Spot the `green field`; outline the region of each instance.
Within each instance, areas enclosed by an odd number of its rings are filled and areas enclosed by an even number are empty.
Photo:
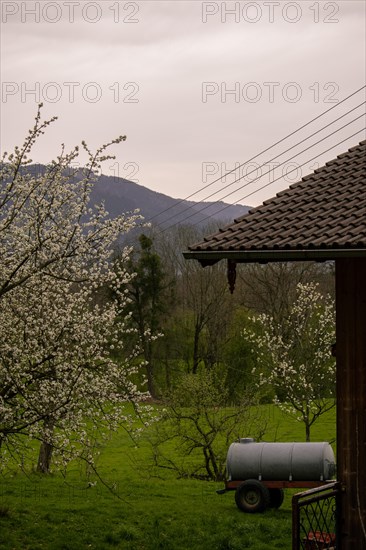
[[[185,479],[178,480],[168,471],[157,472],[149,467],[149,455],[147,445],[142,440],[138,448],[124,432],[117,435],[103,448],[98,463],[99,473],[116,490],[114,495],[93,475],[88,475],[83,466],[74,466],[65,478],[60,474],[43,477],[33,473],[20,473],[16,470],[3,475],[0,490],[0,548],[6,550],[32,550],[45,549],[54,550],[113,549],[153,550],[157,549],[206,550],[233,550],[247,548],[255,550],[291,549],[291,491],[287,491],[284,503],[280,509],[253,515],[241,513],[236,507],[233,493],[217,495],[216,490],[222,488],[223,484]],[[304,430],[301,424],[289,419],[272,406],[263,406],[270,422],[265,441],[304,441]],[[335,436],[335,409],[320,419],[312,431],[312,441],[333,441]]]

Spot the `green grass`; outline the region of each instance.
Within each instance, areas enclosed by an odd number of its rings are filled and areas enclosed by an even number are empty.
[[[125,434],[117,434],[103,449],[98,465],[103,478],[115,486],[115,496],[94,477],[89,478],[81,467],[75,466],[65,479],[59,474],[45,477],[34,474],[11,473],[2,478],[0,489],[0,548],[6,550],[53,550],[114,549],[153,550],[157,549],[208,550],[233,550],[247,548],[258,550],[291,549],[291,491],[286,491],[285,502],[279,510],[270,510],[263,514],[248,515],[240,512],[235,505],[234,494],[217,495],[216,491],[223,484],[193,480],[178,480],[169,472],[161,470],[159,479],[148,467],[148,449],[143,443],[137,449]],[[282,414],[271,405],[265,408],[269,422],[265,440],[292,441],[304,441],[304,432],[302,426]],[[333,440],[335,433],[335,412],[331,411],[314,426],[312,440]],[[98,482],[93,486],[89,486],[90,482]]]

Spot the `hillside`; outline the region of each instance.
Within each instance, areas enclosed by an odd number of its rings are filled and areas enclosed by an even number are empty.
[[[162,227],[167,227],[171,225],[187,223],[196,225],[205,225],[211,220],[219,221],[223,223],[230,222],[239,216],[244,215],[250,208],[246,206],[236,205],[229,205],[223,202],[210,202],[200,203],[175,199],[164,194],[153,191],[143,186],[122,178],[101,175],[98,180],[92,193],[92,201],[96,203],[104,202],[108,212],[113,217],[124,212],[132,211],[138,208],[146,220]]]
[[[222,201],[216,202],[199,202],[176,199],[162,193],[156,192],[129,180],[112,176],[102,175],[97,180],[91,194],[91,204],[98,204],[104,202],[106,209],[112,218],[120,214],[139,210],[145,221],[150,221],[154,225],[164,229],[174,225],[188,224],[203,227],[214,221],[217,226],[224,225],[247,213],[250,207],[242,205],[231,205]],[[34,164],[22,169],[36,176],[43,175],[46,171],[46,165]]]

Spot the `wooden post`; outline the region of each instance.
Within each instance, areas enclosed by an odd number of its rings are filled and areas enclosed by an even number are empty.
[[[228,259],[227,262],[227,274],[230,292],[232,295],[233,293],[235,288],[236,276],[236,262],[232,260]]]
[[[337,477],[344,487],[340,515],[341,550],[366,550],[366,258],[336,259],[336,324],[337,398]]]

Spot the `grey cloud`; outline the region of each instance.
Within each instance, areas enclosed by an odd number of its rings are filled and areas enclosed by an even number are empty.
[[[129,139],[118,152],[118,162],[133,160],[141,164],[140,183],[149,186],[150,181],[164,193],[172,193],[173,178],[181,196],[199,187],[201,165],[203,161],[232,162],[244,160],[331,106],[327,101],[334,85],[339,86],[333,95],[338,101],[362,84],[365,63],[364,10],[363,2],[327,2],[339,7],[338,23],[324,23],[324,3],[300,3],[304,10],[302,20],[292,25],[280,18],[271,23],[263,17],[257,24],[229,22],[223,24],[218,16],[203,24],[201,16],[201,2],[140,2],[139,23],[114,23],[111,10],[100,22],[91,25],[77,17],[74,23],[63,20],[55,24],[44,22],[38,24],[9,22],[3,25],[2,54],[2,81],[24,82],[29,88],[37,81],[41,87],[52,80],[58,83],[63,93],[58,102],[45,101],[45,114],[60,114],[60,120],[51,131],[50,138],[42,141],[37,150],[38,159],[46,161],[57,153],[62,140],[71,145],[85,139],[95,146],[121,133],[127,133]],[[36,102],[30,94],[22,100],[19,92],[2,103],[2,140],[5,147],[20,142],[35,113]],[[82,87],[93,80],[100,87],[101,99],[94,103],[81,94]],[[122,88],[131,82],[139,86],[136,103],[125,101],[131,89]],[[73,103],[68,100],[66,81],[78,82]],[[321,20],[316,24],[308,5],[319,4]],[[203,82],[211,83],[211,92],[203,102]],[[291,93],[296,93],[296,85],[301,89],[301,98],[293,103]],[[261,93],[257,101],[252,101],[251,93]],[[274,95],[272,103],[269,97],[271,81]],[[121,95],[116,102],[116,85]],[[287,84],[292,82],[296,83],[291,89]],[[239,85],[238,94],[232,90]]]

